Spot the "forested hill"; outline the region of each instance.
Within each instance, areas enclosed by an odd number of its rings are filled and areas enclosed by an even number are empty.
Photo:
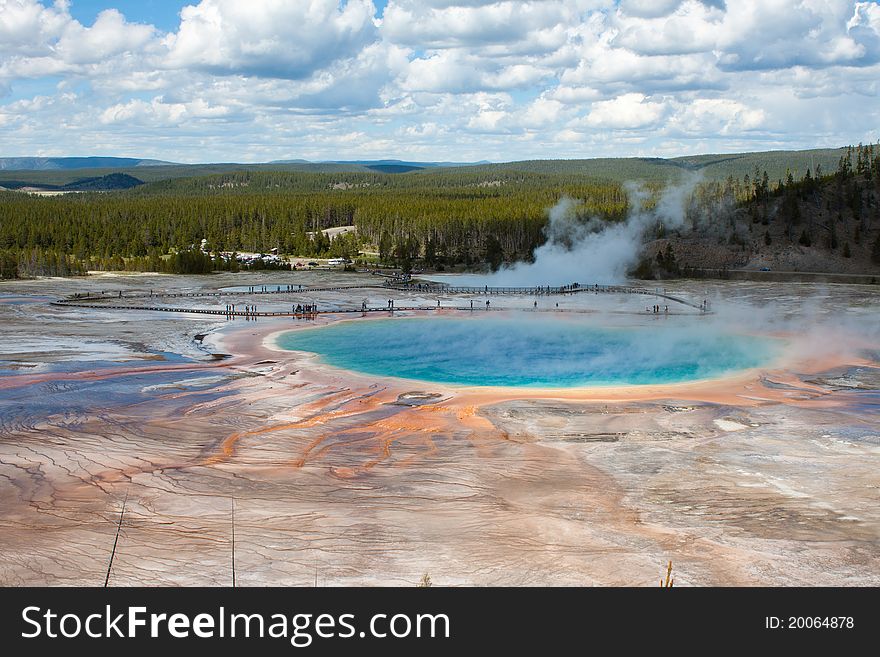
[[[80,178],[63,185],[57,185],[43,184],[36,188],[42,191],[60,192],[109,191],[127,190],[144,184],[142,180],[124,173],[113,173],[97,177]],[[28,191],[34,189],[32,183],[19,180],[4,181],[0,189],[13,190],[24,190]]]
[[[648,181],[665,182],[679,179],[685,174],[692,173],[699,174],[706,181],[723,181],[730,176],[741,179],[746,174],[753,175],[756,170],[761,174],[766,171],[771,180],[785,179],[789,171],[798,179],[808,170],[830,172],[835,170],[841,157],[845,155],[846,148],[796,151],[776,151],[730,154],[712,154],[671,158],[605,158],[566,160],[535,160],[478,166],[471,169],[488,173],[495,171],[518,171],[558,175],[580,175],[616,181]]]
[[[225,266],[219,254],[239,251],[337,257],[377,252],[383,262],[405,268],[413,266],[472,268],[528,259],[543,241],[548,209],[564,195],[576,200],[579,216],[612,222],[624,219],[631,203],[624,180],[638,180],[639,167],[659,167],[679,175],[696,169],[711,173],[695,189],[690,233],[644,235],[651,245],[665,249],[658,275],[673,275],[688,268],[737,267],[761,261],[760,266],[875,274],[880,264],[880,147],[861,146],[844,149],[832,167],[816,151],[794,153],[781,176],[781,155],[706,156],[673,160],[600,160],[603,167],[622,162],[632,169],[614,168],[616,179],[603,176],[595,161],[536,162],[431,169],[395,174],[337,168],[324,172],[262,169],[160,180],[123,190],[41,197],[10,191],[0,193],[0,276],[68,273],[88,269],[204,271]],[[656,194],[672,176],[644,176],[648,191]],[[330,241],[321,230],[353,225],[358,229]],[[203,239],[211,256],[197,250]],[[137,169],[138,176],[155,168]]]
[[[38,158],[0,158],[0,186],[6,186],[3,181],[20,181],[36,187],[47,185],[62,186],[81,178],[100,177],[116,172],[123,172],[135,162],[149,162],[151,166],[137,166],[136,177],[146,182],[237,173],[370,173],[400,176],[435,176],[439,179],[462,172],[483,176],[485,181],[491,183],[493,176],[520,172],[556,176],[571,176],[621,182],[626,181],[642,181],[665,182],[678,179],[688,173],[697,173],[704,179],[722,181],[732,176],[741,180],[744,175],[767,171],[771,180],[784,179],[790,170],[798,179],[809,169],[813,172],[834,171],[845,148],[796,151],[775,151],[733,154],[715,154],[670,158],[605,158],[558,160],[533,160],[491,164],[456,165],[452,163],[424,163],[387,160],[315,163],[303,161],[291,161],[262,164],[243,164],[227,163],[188,165],[177,165],[145,160],[130,160],[124,165],[105,162],[114,158],[67,158],[82,164],[87,160],[96,162],[88,169],[53,166],[20,166],[18,171],[2,164],[17,159],[38,160]],[[58,161],[66,158],[50,158]]]
[[[186,165],[158,165],[146,167],[139,167],[133,171],[128,168],[109,168],[66,170],[0,170],[0,186],[7,186],[5,181],[22,181],[33,187],[62,186],[83,178],[97,178],[116,173],[131,173],[144,182],[150,182],[202,177],[212,175],[251,172],[317,173],[324,172],[371,172],[368,168],[362,165],[348,164],[317,164],[305,163],[269,164],[222,164]]]

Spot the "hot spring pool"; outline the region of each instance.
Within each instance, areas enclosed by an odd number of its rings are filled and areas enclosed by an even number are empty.
[[[581,319],[492,317],[488,318],[423,318],[349,321],[318,328],[287,332],[279,337],[278,344],[282,349],[313,352],[326,364],[363,373],[441,383],[480,386],[539,387],[554,388],[674,383],[720,376],[768,363],[781,348],[778,340],[724,333],[706,325],[614,328],[600,327]]]

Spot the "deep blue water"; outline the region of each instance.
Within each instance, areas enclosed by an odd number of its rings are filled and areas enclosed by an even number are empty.
[[[279,338],[281,348],[315,353],[329,365],[376,375],[463,385],[528,387],[573,387],[670,383],[716,377],[769,362],[782,346],[776,340],[722,333],[707,325],[618,328],[599,327],[585,319],[492,317],[488,318],[428,318],[376,320],[342,322],[327,327],[288,332]]]

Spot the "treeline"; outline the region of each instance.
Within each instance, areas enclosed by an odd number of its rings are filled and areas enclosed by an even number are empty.
[[[0,250],[18,252],[29,249],[65,253],[78,262],[125,263],[127,267],[155,267],[165,255],[193,250],[207,239],[206,250],[213,254],[234,252],[277,253],[324,257],[354,257],[366,245],[377,247],[386,261],[395,262],[405,254],[426,258],[433,263],[468,264],[484,260],[486,247],[497,242],[505,260],[526,258],[541,241],[548,210],[563,194],[581,200],[583,212],[615,219],[626,213],[627,195],[619,183],[584,181],[579,183],[549,182],[546,176],[513,176],[508,180],[494,179],[474,184],[471,178],[448,177],[449,186],[400,189],[394,184],[372,185],[396,177],[373,174],[263,174],[243,173],[190,181],[176,181],[120,193],[38,197],[8,192],[0,194]],[[357,231],[330,240],[320,231],[347,225],[357,226]],[[287,180],[289,189],[278,191],[282,180]],[[511,181],[529,179],[528,184],[514,185]]]
[[[865,273],[873,272],[880,263],[880,147],[861,145],[845,149],[833,171],[826,173],[818,166],[815,172],[808,168],[799,178],[790,171],[782,178],[773,182],[763,170],[743,176],[742,180],[703,184],[694,192],[690,206],[698,220],[687,223],[673,235],[647,236],[672,239],[647,247],[634,274],[641,278],[664,278],[695,275],[694,268],[723,268],[729,265],[740,266],[758,255],[771,260],[780,253],[807,257],[808,266],[821,266]],[[708,254],[695,253],[692,238],[710,247]],[[712,256],[714,245],[725,245],[725,250]],[[850,259],[853,265],[843,264]]]
[[[870,248],[870,259],[875,264],[880,264],[880,232],[866,245],[871,231],[880,227],[877,221],[880,211],[877,198],[880,187],[880,148],[860,144],[856,147],[850,147],[840,159],[836,171],[826,176],[818,170],[814,176],[810,170],[798,181],[790,173],[770,191],[765,178],[753,186],[753,192],[745,204],[753,223],[765,226],[764,244],[771,245],[770,227],[774,224],[781,228],[785,239],[807,247],[821,246],[849,258],[861,247]]]
[[[89,271],[116,271],[149,272],[176,274],[205,274],[217,271],[276,270],[291,270],[290,263],[267,260],[255,260],[248,263],[239,262],[235,257],[222,257],[218,254],[209,254],[196,249],[189,249],[166,256],[160,256],[156,251],[149,256],[124,258],[118,255],[105,258],[90,257],[83,259],[77,259],[65,254],[36,249],[18,252],[8,250],[0,252],[0,279],[11,279],[44,276],[55,276],[64,277],[84,275]]]
[[[0,250],[0,279],[27,278],[41,276],[53,276],[63,277],[84,275],[87,270],[84,263],[67,254],[52,250],[47,250],[36,248],[30,248],[19,250]]]
[[[237,252],[293,254],[310,257],[356,257],[360,251],[375,249],[383,262],[408,268],[418,262],[437,267],[488,263],[493,269],[505,262],[529,259],[543,241],[548,209],[564,195],[577,200],[580,214],[615,222],[626,216],[629,200],[625,186],[621,182],[595,179],[568,171],[553,173],[520,171],[497,165],[395,175],[361,172],[314,173],[247,171],[157,182],[120,192],[43,197],[0,191],[0,250],[3,276],[70,275],[91,269],[118,269],[188,273],[236,268],[240,265],[220,255]],[[808,170],[803,177],[772,180],[765,170],[698,185],[690,204],[718,222],[724,222],[719,206],[747,211],[756,225],[784,222],[789,240],[826,240],[841,246],[851,240],[854,247],[867,233],[875,199],[870,192],[880,176],[880,148],[862,145],[846,149],[836,171]],[[819,203],[832,218],[814,226],[815,212],[804,213],[805,203]],[[358,230],[330,240],[322,230],[353,224]],[[648,189],[656,195],[662,185],[652,182]],[[834,194],[822,192],[832,184]]]

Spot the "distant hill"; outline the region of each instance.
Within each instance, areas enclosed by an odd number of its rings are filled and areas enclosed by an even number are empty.
[[[62,191],[105,191],[129,189],[144,184],[142,180],[127,174],[121,173],[115,173],[100,177],[84,178],[69,184],[62,187]]]
[[[753,176],[756,169],[762,174],[766,170],[771,181],[784,180],[790,170],[795,178],[801,178],[808,168],[815,174],[817,164],[824,172],[831,172],[836,169],[840,158],[845,154],[845,148],[832,149],[817,149],[798,151],[773,151],[727,154],[711,154],[673,158],[602,158],[559,160],[533,160],[482,165],[469,170],[484,170],[488,173],[500,171],[520,171],[545,174],[581,175],[593,178],[622,181],[635,180],[662,182],[679,179],[685,173],[697,173],[707,180],[725,180],[729,175],[740,180],[746,175]]]
[[[604,158],[553,160],[532,160],[498,163],[417,162],[390,159],[316,162],[289,160],[258,164],[224,163],[202,164],[171,164],[158,161],[122,158],[0,158],[0,186],[9,188],[17,183],[44,188],[68,185],[86,177],[97,178],[137,168],[137,178],[147,183],[243,172],[263,173],[276,172],[326,174],[352,173],[424,176],[457,175],[458,171],[469,176],[485,176],[488,181],[517,172],[614,181],[642,181],[662,183],[677,180],[687,173],[697,173],[705,179],[723,181],[730,175],[741,181],[745,175],[754,176],[756,168],[761,174],[766,170],[772,183],[785,178],[790,169],[795,178],[800,178],[808,168],[815,172],[818,165],[825,172],[834,171],[845,148],[795,151],[774,151],[728,154],[710,154],[672,158]],[[91,168],[72,168],[84,165]],[[13,170],[11,166],[24,167]]]
[[[156,160],[112,157],[13,157],[11,158],[0,158],[0,170],[21,170],[36,171],[59,170],[91,169],[106,168],[129,168],[166,165],[173,163]]]
[[[154,182],[241,172],[291,172],[314,173],[340,173],[351,172],[370,173],[369,169],[360,165],[354,165],[307,163],[246,164],[226,163],[192,165],[180,164],[160,164],[136,168],[137,177],[145,182]],[[26,185],[41,187],[66,185],[84,177],[99,177],[129,169],[111,168],[94,169],[42,170],[25,171],[21,170],[0,170],[0,186],[10,187],[10,181],[26,181]]]
[[[424,167],[404,164],[379,164],[375,165],[368,165],[367,168],[372,171],[380,173],[395,174],[408,173],[412,171],[419,171],[424,170]]]
[[[446,167],[468,167],[489,164],[488,160],[475,163],[406,161],[394,159],[368,160],[335,160],[316,162],[311,162],[299,159],[300,160],[281,160],[270,162],[269,164],[280,164],[287,165],[291,164],[308,165],[318,168],[328,164],[343,167],[351,167],[354,171],[364,169],[381,173],[398,174],[427,169]]]
[[[0,189],[13,190],[20,190],[26,188],[32,188],[39,191],[66,192],[89,191],[113,191],[130,189],[144,184],[144,181],[124,173],[114,173],[103,176],[82,178],[64,185],[46,184],[36,184],[32,181],[13,180],[3,181],[3,185]]]
[[[326,161],[321,163],[327,164],[358,165],[370,168],[383,166],[390,167],[409,167],[413,169],[420,169],[440,167],[460,167],[482,165],[491,163],[485,160],[478,162],[437,162],[415,161],[406,161],[394,159],[383,159],[379,160],[342,160]]]

